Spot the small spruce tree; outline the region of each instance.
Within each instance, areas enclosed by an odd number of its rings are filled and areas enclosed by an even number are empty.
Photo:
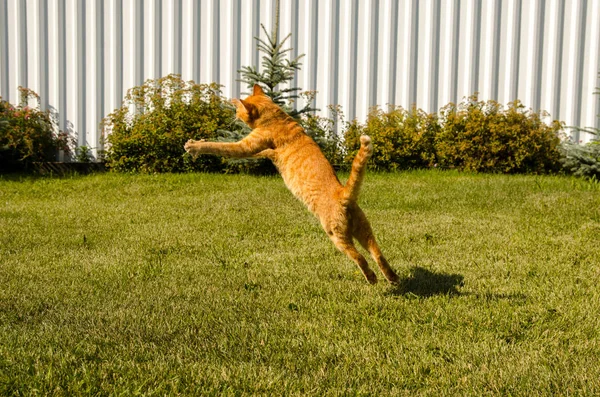
[[[260,24],[266,36],[266,40],[256,37],[258,50],[265,54],[262,58],[262,62],[263,70],[261,71],[255,66],[248,66],[242,67],[239,71],[241,77],[240,81],[246,84],[250,90],[256,84],[262,85],[264,91],[274,102],[285,110],[292,117],[297,118],[301,115],[317,110],[311,106],[312,96],[309,96],[308,100],[301,109],[295,109],[293,105],[300,97],[299,93],[302,89],[298,87],[290,87],[284,88],[284,84],[293,80],[296,72],[300,70],[301,65],[300,60],[304,57],[304,53],[293,59],[287,59],[286,54],[292,51],[292,47],[283,49],[284,44],[291,37],[291,33],[286,36],[282,41],[278,41],[277,36],[277,26],[270,36],[263,24]]]
[[[564,158],[563,163],[564,168],[569,172],[577,176],[581,176],[600,181],[600,129],[594,128],[577,128],[578,131],[588,133],[594,135],[594,139],[585,145],[581,145],[577,142],[573,142],[569,140],[563,143]],[[600,95],[600,87],[596,87],[595,95]]]
[[[304,57],[304,53],[292,59],[286,56],[293,48],[283,48],[291,36],[291,32],[283,40],[279,41],[277,35],[278,28],[277,23],[278,19],[276,15],[276,23],[273,31],[270,35],[262,23],[261,26],[267,39],[256,38],[258,51],[264,54],[262,58],[262,71],[256,66],[245,66],[240,69],[240,82],[245,83],[250,91],[255,84],[259,84],[267,95],[289,115],[297,120],[320,147],[332,163],[337,164],[341,158],[341,146],[339,138],[335,132],[335,120],[320,117],[313,114],[317,109],[312,106],[316,92],[301,92],[302,88],[289,85],[294,78],[296,72],[302,67],[300,60]],[[238,166],[239,170],[262,173],[269,169],[267,160],[245,159],[231,159],[230,163]],[[251,132],[250,128],[237,119],[231,131],[223,130],[219,131],[221,141],[238,141]],[[338,108],[333,114],[341,118],[341,113]],[[296,106],[300,99],[304,100],[304,104],[300,107]]]

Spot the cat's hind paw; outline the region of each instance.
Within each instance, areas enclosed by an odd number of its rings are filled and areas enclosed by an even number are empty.
[[[387,279],[390,284],[397,285],[400,283],[400,277],[391,269],[383,273],[386,279]]]
[[[364,272],[364,275],[367,281],[372,285],[377,283],[378,282],[377,277],[375,273],[369,269],[368,272]]]

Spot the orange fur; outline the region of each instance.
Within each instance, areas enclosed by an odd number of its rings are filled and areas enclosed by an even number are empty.
[[[353,237],[369,252],[388,281],[397,283],[398,277],[391,268],[377,245],[369,222],[357,203],[358,194],[364,177],[366,164],[373,150],[370,138],[364,135],[360,137],[361,147],[353,163],[349,178],[345,186],[341,185],[331,165],[324,156],[317,144],[307,135],[299,124],[276,105],[262,90],[259,85],[255,85],[253,94],[244,100],[233,100],[237,110],[236,116],[250,126],[253,130],[248,136],[236,143],[209,142],[189,140],[185,145],[185,150],[195,157],[200,154],[213,154],[230,157],[266,157],[273,161],[281,174],[286,185],[295,196],[305,203],[320,221],[324,229],[337,248],[351,258],[359,267],[367,280],[371,283],[376,283],[377,277],[353,243]]]

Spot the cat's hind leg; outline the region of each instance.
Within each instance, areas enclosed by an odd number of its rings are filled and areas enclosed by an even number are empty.
[[[376,241],[371,227],[363,211],[356,205],[352,210],[352,221],[353,219],[352,231],[353,237],[357,239],[363,248],[368,251],[374,260],[375,260],[386,279],[391,283],[396,283],[399,281],[399,277],[390,266],[380,249]]]
[[[369,283],[374,284],[377,282],[377,278],[374,272],[370,269],[366,260],[362,254],[355,247],[351,237],[333,233],[330,237],[334,244],[339,250],[345,254],[356,263]]]

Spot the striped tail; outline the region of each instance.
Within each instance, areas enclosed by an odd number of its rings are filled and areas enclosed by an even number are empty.
[[[342,196],[342,202],[344,205],[348,205],[357,201],[361,186],[364,178],[367,162],[373,152],[373,147],[370,136],[365,135],[361,135],[360,140],[361,146],[353,162],[349,178],[344,188]]]

